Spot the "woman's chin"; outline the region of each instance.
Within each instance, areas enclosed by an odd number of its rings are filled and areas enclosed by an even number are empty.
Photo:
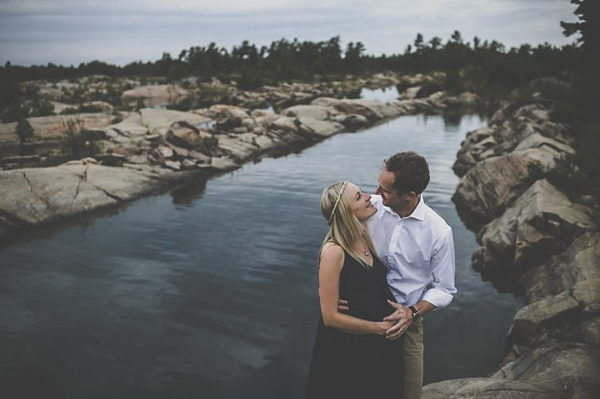
[[[376,212],[377,214],[377,208],[373,207],[372,212],[370,212],[367,216],[365,220],[367,220],[372,217]]]

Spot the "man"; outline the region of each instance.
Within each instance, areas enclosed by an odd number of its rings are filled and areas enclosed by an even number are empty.
[[[426,160],[416,152],[402,152],[395,155],[385,161],[381,169],[376,195],[370,200],[378,210],[368,221],[369,230],[373,243],[378,254],[390,270],[387,280],[398,304],[392,304],[397,310],[385,320],[398,322],[386,333],[387,339],[395,339],[404,333],[404,363],[404,399],[420,399],[423,380],[423,331],[422,316],[430,311],[447,306],[457,291],[454,285],[455,266],[452,230],[440,216],[424,203],[422,194],[429,182],[429,169]]]

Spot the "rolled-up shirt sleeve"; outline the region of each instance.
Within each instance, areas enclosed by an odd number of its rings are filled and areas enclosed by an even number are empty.
[[[455,287],[455,255],[453,237],[451,228],[440,238],[436,246],[430,263],[433,282],[429,286],[422,299],[429,302],[438,308],[443,308],[450,304],[454,294],[458,291]]]

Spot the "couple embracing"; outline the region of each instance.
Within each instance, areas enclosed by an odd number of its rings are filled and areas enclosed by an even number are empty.
[[[324,190],[321,199],[321,211],[330,226],[320,251],[319,274],[319,290],[321,317],[314,345],[306,392],[306,398],[374,398],[384,395],[388,398],[420,399],[423,378],[423,329],[422,316],[431,311],[448,306],[457,290],[454,285],[455,264],[452,230],[440,216],[424,203],[422,195],[430,180],[428,164],[422,156],[413,152],[401,152],[387,159],[381,169],[376,195],[365,194],[354,184],[345,181],[333,184]]]

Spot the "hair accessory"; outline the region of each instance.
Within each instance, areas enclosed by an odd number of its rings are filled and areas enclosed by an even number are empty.
[[[341,197],[344,192],[344,190],[348,183],[347,181],[344,181],[341,188],[340,192],[339,192],[332,211],[328,221],[329,225],[330,224],[332,220],[337,208],[340,201]]]

